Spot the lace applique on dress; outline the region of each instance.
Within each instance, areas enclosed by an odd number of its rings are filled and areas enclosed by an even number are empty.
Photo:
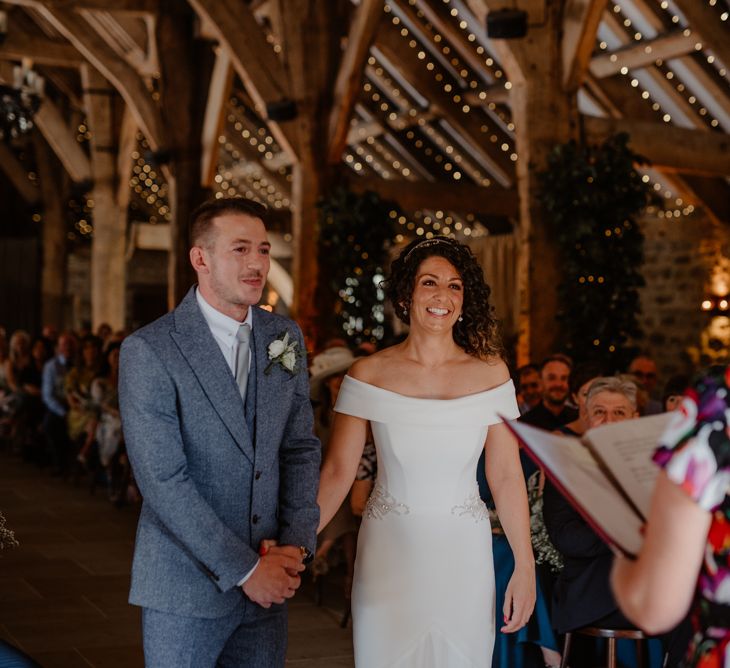
[[[390,512],[400,515],[410,514],[410,508],[404,504],[400,503],[380,485],[376,484],[365,506],[365,513],[368,518],[375,519],[381,519]]]
[[[489,518],[489,512],[486,505],[481,499],[477,491],[466,499],[462,505],[456,505],[451,508],[452,515],[462,517],[468,515],[472,517],[477,522],[484,520]]]

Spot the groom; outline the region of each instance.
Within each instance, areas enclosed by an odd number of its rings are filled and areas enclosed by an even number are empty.
[[[285,602],[298,588],[304,559],[314,550],[319,513],[316,501],[321,446],[314,436],[303,338],[295,322],[255,307],[261,297],[270,264],[265,207],[251,200],[235,198],[206,202],[192,216],[190,259],[199,280],[175,310],[126,338],[121,351],[119,399],[127,450],[144,500],[138,526],[129,602],[142,607],[145,665],[157,668],[237,666],[268,668],[285,664],[287,626]],[[258,551],[263,541],[272,547]]]

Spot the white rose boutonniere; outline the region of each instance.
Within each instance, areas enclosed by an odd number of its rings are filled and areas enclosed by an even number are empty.
[[[266,375],[270,374],[274,365],[279,365],[292,376],[299,372],[299,368],[298,363],[301,356],[301,352],[299,348],[298,341],[290,338],[289,332],[285,332],[269,344],[267,351],[270,362],[267,366],[264,372]]]

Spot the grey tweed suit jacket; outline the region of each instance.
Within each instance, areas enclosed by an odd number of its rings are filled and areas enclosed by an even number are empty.
[[[133,471],[143,497],[135,547],[130,604],[192,617],[215,618],[229,613],[244,596],[236,583],[256,564],[259,541],[273,537],[283,544],[302,545],[314,551],[319,513],[316,500],[321,445],[314,435],[306,361],[303,353],[294,376],[277,364],[266,374],[268,344],[288,330],[304,354],[304,344],[300,329],[293,321],[254,307],[251,343],[251,366],[245,407],[231,372],[201,312],[192,288],[176,309],[126,338],[121,349],[119,397],[125,440]]]

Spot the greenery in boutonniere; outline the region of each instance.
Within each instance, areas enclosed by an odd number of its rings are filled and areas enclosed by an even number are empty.
[[[264,371],[266,375],[270,374],[273,367],[276,365],[280,366],[291,375],[294,375],[300,371],[298,364],[301,357],[301,352],[297,340],[291,338],[289,332],[287,331],[281,334],[268,345],[267,352],[269,362]]]
[[[340,187],[320,204],[320,224],[319,251],[322,282],[335,298],[333,308],[321,310],[320,316],[330,336],[345,336],[355,344],[365,341],[381,341],[391,333],[385,317],[384,306],[385,295],[380,286],[388,256],[388,248],[395,242],[398,212],[396,206],[381,200],[377,194],[368,191],[360,196]]]
[[[541,174],[541,200],[549,227],[559,246],[562,280],[558,287],[560,304],[558,318],[561,328],[561,343],[565,351],[581,363],[596,360],[614,369],[623,369],[636,351],[629,342],[642,336],[637,316],[640,311],[638,288],[645,284],[640,269],[643,263],[643,235],[636,220],[650,200],[650,189],[633,165],[645,161],[628,148],[628,136],[620,133],[599,146],[581,146],[574,142],[557,146],[549,158],[549,168]]]

